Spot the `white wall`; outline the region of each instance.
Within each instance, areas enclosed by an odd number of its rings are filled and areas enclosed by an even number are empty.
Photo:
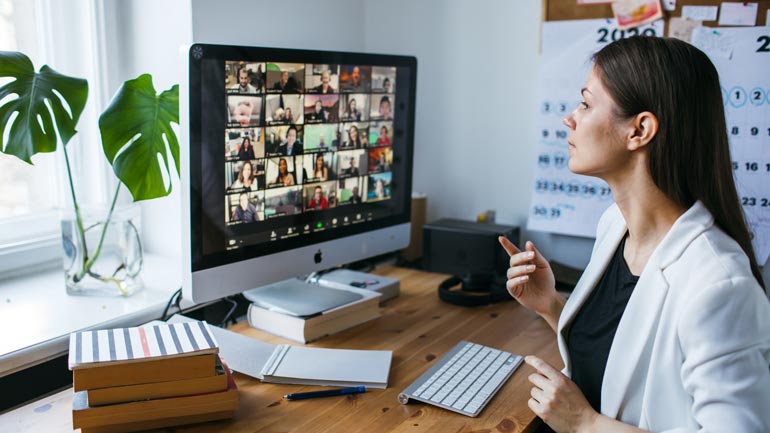
[[[111,98],[124,81],[135,78],[144,73],[151,73],[156,91],[161,92],[180,82],[179,49],[181,45],[190,44],[192,40],[191,0],[165,0],[161,2],[150,0],[106,0],[104,4],[107,20],[104,31],[107,35],[121,35],[116,38],[109,38],[104,53],[109,80],[105,85],[105,93]],[[168,197],[142,202],[142,234],[143,246],[147,252],[177,257],[181,254],[181,235],[178,222],[181,217],[181,190],[179,180],[172,167],[172,193]],[[130,194],[125,187],[122,193],[123,202],[130,202]]]
[[[191,0],[193,36],[194,42],[288,48],[299,48],[350,51],[360,51],[364,49],[364,2],[357,0],[296,0],[289,2],[277,1],[229,0],[214,1],[208,0]]]

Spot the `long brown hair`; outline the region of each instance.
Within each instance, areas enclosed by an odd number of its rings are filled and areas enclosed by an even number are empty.
[[[716,225],[736,241],[748,257],[753,275],[764,290],[765,286],[751,243],[751,239],[734,182],[718,73],[712,63],[704,53],[688,43],[676,39],[638,36],[616,41],[606,46],[593,56],[595,70],[617,105],[619,118],[628,118],[645,111],[655,114],[659,123],[659,130],[649,145],[649,171],[654,182],[671,200],[688,209],[699,199],[714,217]]]

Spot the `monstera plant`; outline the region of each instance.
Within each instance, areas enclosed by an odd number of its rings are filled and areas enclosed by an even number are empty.
[[[179,145],[171,123],[179,123],[178,85],[157,95],[150,75],[144,74],[123,84],[99,119],[99,126],[103,151],[119,181],[109,208],[98,222],[86,221],[76,195],[67,145],[77,132],[75,128],[86,104],[88,93],[87,80],[62,75],[45,65],[36,73],[30,58],[19,52],[0,52],[0,77],[13,79],[0,88],[0,130],[0,151],[32,164],[31,157],[36,154],[56,151],[60,141],[68,176],[69,189],[74,207],[71,236],[64,233],[65,271],[69,291],[71,285],[76,286],[87,278],[109,285],[115,284],[120,294],[128,294],[125,281],[118,276],[127,267],[136,267],[119,260],[112,263],[109,271],[96,270],[111,223],[120,189],[120,182],[127,187],[135,202],[166,196],[171,192],[170,182],[164,181],[164,174],[168,180],[172,173],[171,158],[178,176],[179,170]],[[69,254],[74,262],[67,266],[66,258]]]

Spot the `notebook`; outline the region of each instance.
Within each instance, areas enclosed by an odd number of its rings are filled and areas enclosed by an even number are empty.
[[[363,385],[373,388],[386,388],[392,359],[392,351],[332,349],[287,345],[276,346],[211,325],[210,329],[219,345],[220,353],[232,370],[257,378],[265,382],[308,385],[337,386]],[[193,322],[194,320],[178,314],[169,319],[169,323]]]

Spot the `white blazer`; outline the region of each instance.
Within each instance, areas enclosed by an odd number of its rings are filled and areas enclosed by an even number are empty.
[[[715,225],[711,213],[698,201],[678,219],[653,253],[642,272],[618,326],[608,357],[601,391],[601,412],[610,417],[652,432],[770,433],[770,302],[752,275],[748,260],[736,242]],[[598,282],[628,228],[617,205],[612,205],[601,217],[590,262],[563,310],[558,323],[558,345],[565,364],[564,371],[569,377],[571,366],[565,337],[576,314]]]

